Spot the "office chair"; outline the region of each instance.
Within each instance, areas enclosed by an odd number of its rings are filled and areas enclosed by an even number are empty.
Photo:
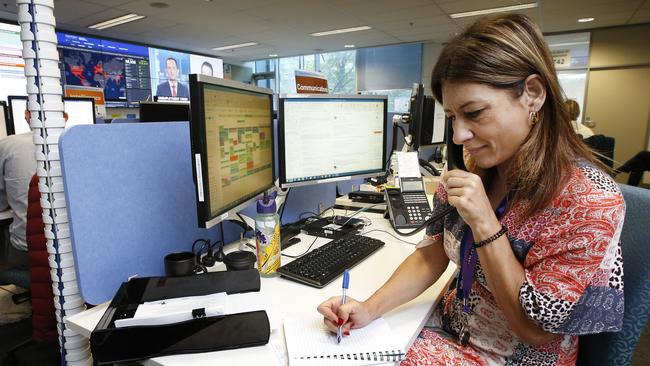
[[[54,302],[54,297],[50,272],[49,255],[47,251],[47,240],[45,236],[40,199],[41,195],[38,188],[38,176],[34,175],[29,183],[26,234],[26,239],[28,247],[29,265],[28,280],[32,294],[32,336],[8,351],[4,360],[0,360],[0,364],[30,364],[59,365],[61,357],[58,342],[57,323]]]
[[[603,163],[609,167],[613,169],[614,155],[615,139],[611,137],[600,134],[598,135],[594,135],[590,137],[583,140],[587,146],[597,153],[596,157]]]
[[[30,286],[29,268],[11,267],[0,271],[0,285],[7,285],[12,284],[25,289],[29,290]],[[0,236],[3,236],[0,239],[4,241],[9,239],[8,226],[11,221],[11,218],[0,223]],[[29,291],[24,292],[12,295],[12,299],[15,304],[18,304],[23,302],[29,300],[30,295]]]
[[[10,268],[4,271],[0,272],[0,285],[8,285],[12,284],[24,289],[28,290],[24,292],[18,293],[12,295],[12,300],[15,304],[19,304],[24,302],[30,299],[31,294],[29,290],[30,286],[29,275],[29,269],[17,268],[13,267],[15,268]]]
[[[626,204],[625,220],[621,235],[622,252],[624,271],[624,296],[625,304],[622,331],[589,335],[579,337],[579,345],[578,366],[591,366],[610,365],[625,366],[630,365],[636,346],[650,316],[650,267],[648,263],[650,259],[650,240],[647,229],[650,225],[650,190],[643,189],[626,185],[620,185]]]

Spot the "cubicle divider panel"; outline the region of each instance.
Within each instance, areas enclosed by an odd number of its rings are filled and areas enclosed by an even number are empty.
[[[192,168],[189,129],[188,122],[167,123],[79,125],[65,132],[60,139],[60,153],[77,279],[82,297],[87,303],[98,304],[111,299],[122,282],[133,276],[164,276],[163,257],[170,252],[189,251],[194,241],[199,238],[219,239],[217,228],[205,230],[198,227]],[[234,231],[233,227],[224,231]]]

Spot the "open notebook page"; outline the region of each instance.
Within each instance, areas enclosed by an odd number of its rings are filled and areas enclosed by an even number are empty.
[[[392,341],[390,325],[382,318],[377,319],[365,327],[352,330],[350,336],[344,337],[340,344],[336,341],[336,335],[328,330],[324,325],[322,316],[308,319],[284,319],[284,328],[290,366],[305,365],[373,365],[398,361],[404,356],[405,351],[401,349],[398,342]]]

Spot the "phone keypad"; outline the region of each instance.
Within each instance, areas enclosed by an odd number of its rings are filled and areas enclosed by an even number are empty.
[[[408,214],[408,218],[409,224],[420,224],[427,220],[431,217],[431,212],[427,198],[425,194],[421,193],[415,194],[403,194],[404,203],[406,207]]]

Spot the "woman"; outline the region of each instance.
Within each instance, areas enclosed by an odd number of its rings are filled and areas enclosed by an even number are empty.
[[[364,326],[397,306],[414,298],[436,281],[451,260],[460,267],[456,286],[446,293],[430,322],[433,326],[425,327],[407,354],[401,365],[431,364],[452,365],[572,365],[576,362],[579,335],[621,329],[623,307],[622,262],[618,241],[625,211],[624,201],[616,184],[602,170],[572,129],[549,51],[539,30],[529,18],[521,15],[502,15],[479,20],[445,47],[433,71],[431,89],[453,123],[453,142],[464,146],[470,171],[452,170],[444,173],[434,199],[434,215],[452,204],[458,211],[427,227],[426,236],[383,286],[364,302],[352,300],[341,306],[338,296],[324,302],[317,307],[330,331],[343,324],[344,335]]]
[[[565,102],[565,107],[567,108],[573,129],[579,135],[584,139],[585,139],[594,135],[594,132],[588,127],[583,124],[578,119],[580,112],[580,108],[577,102],[571,99],[567,99]]]

